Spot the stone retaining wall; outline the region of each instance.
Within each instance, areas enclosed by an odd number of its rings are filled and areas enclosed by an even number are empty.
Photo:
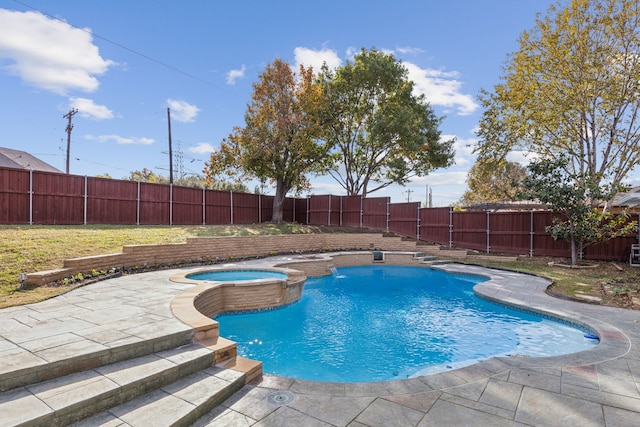
[[[124,246],[121,253],[84,257],[65,260],[61,269],[37,272],[27,274],[27,285],[39,286],[81,273],[89,272],[95,269],[99,271],[114,268],[129,268],[188,262],[198,262],[210,260],[227,260],[235,258],[248,258],[290,253],[298,253],[319,251],[362,250],[416,251],[416,242],[393,236],[384,236],[379,233],[327,234],[299,234],[268,236],[206,237],[188,237],[186,243],[158,245],[136,245]]]

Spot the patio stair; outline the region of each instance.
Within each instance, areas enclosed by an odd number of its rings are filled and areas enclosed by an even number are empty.
[[[13,426],[118,425],[188,426],[213,409],[243,387],[246,383],[261,374],[261,363],[235,356],[235,343],[227,340],[211,338],[204,343],[184,342],[168,335],[165,343],[153,340],[159,351],[147,351],[151,347],[144,341],[128,346],[127,352],[110,349],[116,354],[129,354],[117,361],[98,364],[87,369],[87,361],[105,360],[104,355],[87,353],[66,363],[58,362],[49,363],[53,378],[38,382],[33,381],[0,392],[0,424]],[[46,369],[46,364],[23,370],[21,378],[35,378]]]

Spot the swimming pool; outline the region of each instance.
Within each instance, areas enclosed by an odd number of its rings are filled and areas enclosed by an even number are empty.
[[[229,270],[214,270],[186,275],[187,279],[198,280],[216,281],[227,282],[244,281],[266,279],[273,279],[286,280],[288,276],[285,272],[267,270],[251,269],[233,269]]]
[[[243,356],[263,361],[265,373],[319,381],[360,382],[401,379],[459,367],[496,355],[521,355],[536,356],[572,353],[593,347],[597,342],[583,338],[584,331],[561,323],[492,303],[475,296],[471,288],[485,278],[451,274],[418,267],[380,266],[340,267],[334,275],[307,280],[301,301],[285,308],[268,312],[222,315],[217,317],[222,335],[238,343],[238,353]]]

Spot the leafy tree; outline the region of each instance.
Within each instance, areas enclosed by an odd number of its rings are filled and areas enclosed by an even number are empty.
[[[553,217],[553,224],[545,229],[553,236],[554,240],[561,239],[570,241],[571,249],[571,265],[578,265],[578,250],[593,244],[603,242],[613,238],[630,234],[636,229],[637,223],[633,221],[628,221],[628,216],[625,212],[618,214],[600,211],[592,206],[592,200],[608,200],[621,188],[613,185],[599,186],[597,178],[583,175],[575,176],[566,170],[569,164],[567,156],[561,155],[554,158],[545,158],[529,164],[528,169],[529,173],[523,182],[524,190],[523,197],[538,200],[549,205],[552,210],[561,215]]]
[[[153,183],[168,184],[170,180],[166,177],[155,173],[153,171],[146,168],[144,168],[141,170],[131,171],[129,177],[124,179],[132,181]]]
[[[206,165],[205,172],[209,179],[222,174],[239,179],[250,177],[267,178],[275,185],[276,189],[274,200],[272,221],[278,223],[282,221],[283,205],[287,193],[292,190],[299,192],[309,187],[309,182],[305,174],[317,171],[326,158],[327,151],[324,143],[320,139],[320,129],[318,113],[322,100],[321,88],[315,81],[312,69],[301,66],[297,77],[288,64],[279,58],[265,68],[258,82],[253,85],[252,101],[248,104],[245,116],[245,127],[235,127],[233,133],[221,143],[220,150],[211,154],[210,160]]]
[[[325,97],[323,122],[324,138],[332,148],[331,165],[327,171],[346,191],[348,195],[365,195],[394,184],[405,185],[412,177],[426,175],[434,168],[451,166],[453,157],[452,141],[440,141],[439,127],[441,119],[437,118],[423,95],[417,96],[413,95],[413,82],[409,81],[407,69],[391,55],[373,49],[369,51],[363,49],[352,61],[333,71],[324,66],[320,77]]]
[[[178,178],[174,180],[174,185],[178,186],[209,189],[214,190],[218,190],[242,192],[248,193],[249,191],[247,186],[241,182],[229,182],[209,180],[202,176],[194,174],[193,175],[185,176]],[[164,184],[169,184],[170,180],[167,176],[159,175],[148,169],[144,168],[140,171],[132,171],[127,179],[131,181]]]
[[[515,162],[502,160],[498,161],[492,161],[476,162],[468,172],[467,181],[468,188],[463,195],[460,202],[462,206],[485,203],[512,202],[518,199],[518,195],[522,188],[522,182],[526,175],[526,168]]]
[[[476,151],[480,158],[504,158],[511,150],[525,150],[546,158],[562,153],[567,156],[569,169],[573,176],[618,185],[640,161],[640,121],[638,117],[640,101],[640,3],[636,0],[571,0],[550,7],[546,17],[537,19],[533,30],[522,34],[519,40],[519,50],[510,55],[501,80],[492,93],[483,90],[480,98],[485,109],[478,132],[481,141]]]

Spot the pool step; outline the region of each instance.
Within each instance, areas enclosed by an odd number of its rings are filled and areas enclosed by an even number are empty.
[[[213,364],[213,352],[197,344],[188,345],[130,359],[33,384],[0,393],[0,415],[4,425],[45,425],[50,426],[67,425],[128,401],[156,389],[167,386],[197,372],[211,368]]]
[[[244,373],[238,371],[216,367],[212,367],[190,375],[176,382],[172,383],[84,420],[74,425],[79,426],[114,426],[118,425],[137,426],[189,426],[225,401],[242,388],[246,383],[246,377]]]

